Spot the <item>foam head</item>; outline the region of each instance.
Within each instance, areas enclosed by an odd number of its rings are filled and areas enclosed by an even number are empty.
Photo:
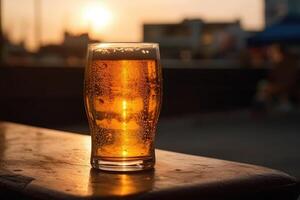
[[[158,44],[154,43],[96,43],[94,44],[90,44],[89,47],[89,53],[95,60],[99,59],[104,60],[153,60],[158,60],[159,58],[159,51]]]

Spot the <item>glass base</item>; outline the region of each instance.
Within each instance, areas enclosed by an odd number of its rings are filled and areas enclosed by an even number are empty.
[[[150,157],[144,158],[135,158],[137,159],[132,158],[129,160],[115,159],[105,159],[95,157],[91,159],[91,164],[93,168],[102,170],[107,171],[120,171],[124,172],[133,171],[138,171],[149,170],[154,168],[155,161],[154,159]]]

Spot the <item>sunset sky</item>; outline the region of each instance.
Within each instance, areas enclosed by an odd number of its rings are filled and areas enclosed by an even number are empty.
[[[201,18],[207,21],[227,21],[240,19],[244,28],[249,29],[260,29],[264,27],[263,0],[150,0],[62,0],[40,0],[42,13],[41,21],[42,43],[44,44],[61,42],[63,38],[63,32],[66,30],[72,33],[77,34],[88,31],[93,38],[105,41],[142,41],[142,24],[146,22],[153,23],[175,23],[180,21],[184,18]],[[3,12],[3,25],[4,31],[14,43],[24,40],[27,48],[34,50],[37,46],[34,33],[34,0],[3,0],[2,6]]]

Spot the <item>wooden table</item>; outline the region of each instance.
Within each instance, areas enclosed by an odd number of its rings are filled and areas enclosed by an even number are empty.
[[[262,167],[251,165],[177,153],[159,150],[156,151],[157,163],[154,171],[134,173],[109,173],[90,169],[89,159],[90,155],[90,137],[82,135],[4,122],[0,122],[0,190],[1,200],[4,194],[7,198],[26,199],[153,199],[157,200],[170,199],[282,199],[297,199],[298,193],[298,184],[294,178],[282,172]]]

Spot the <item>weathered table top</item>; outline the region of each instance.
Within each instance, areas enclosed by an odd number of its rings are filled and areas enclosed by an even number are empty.
[[[89,163],[90,149],[90,137],[81,135],[46,129],[5,122],[0,122],[0,192],[7,194],[13,193],[29,199],[123,199],[189,199],[215,199],[251,198],[274,199],[283,197],[283,199],[296,199],[298,191],[295,179],[284,173],[278,171],[257,166],[202,157],[182,154],[158,150],[156,151],[157,163],[154,171],[134,173],[110,173],[92,170]]]

